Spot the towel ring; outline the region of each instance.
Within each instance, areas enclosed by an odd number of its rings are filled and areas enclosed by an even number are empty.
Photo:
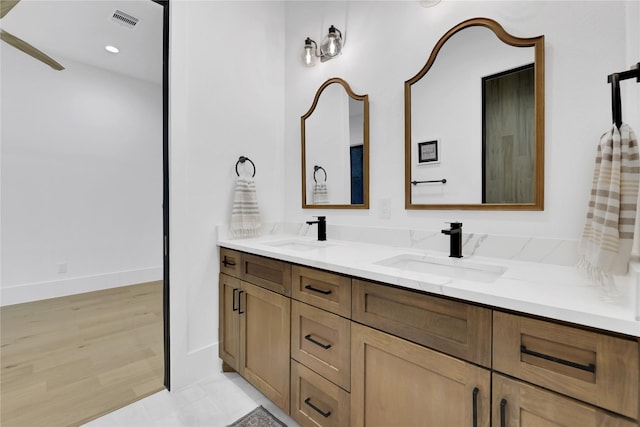
[[[318,170],[322,170],[324,172],[325,180],[324,180],[326,183],[327,179],[327,175],[326,171],[323,167],[315,165],[314,168],[314,173],[313,178],[314,176],[314,182],[316,182],[317,184],[316,174]]]
[[[249,158],[244,156],[240,156],[235,166],[235,169],[237,176],[240,176],[238,170],[238,164],[241,163],[245,164],[245,161],[249,161],[253,167],[253,173],[252,177],[255,177],[256,169],[255,165]]]

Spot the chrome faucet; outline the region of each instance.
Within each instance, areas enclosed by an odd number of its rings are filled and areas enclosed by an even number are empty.
[[[306,223],[310,225],[314,224],[318,224],[318,235],[317,240],[320,241],[325,241],[326,239],[326,217],[324,216],[316,216],[317,220],[315,221],[307,221]]]
[[[449,257],[462,258],[462,222],[452,222],[448,224],[450,224],[451,228],[441,230],[442,233],[450,236],[450,253]]]

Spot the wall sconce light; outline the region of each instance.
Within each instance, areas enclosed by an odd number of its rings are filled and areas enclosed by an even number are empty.
[[[331,24],[327,35],[323,40],[318,51],[318,47],[316,42],[308,37],[305,39],[304,54],[303,58],[305,64],[308,66],[314,66],[318,57],[319,57],[321,62],[325,62],[341,54],[343,45],[343,41],[341,32]]]

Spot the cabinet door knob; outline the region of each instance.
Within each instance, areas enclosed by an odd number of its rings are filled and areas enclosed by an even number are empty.
[[[478,399],[479,389],[480,388],[476,387],[473,390],[472,397],[472,401],[473,407],[472,405],[473,415],[473,427],[477,427],[478,425]]]
[[[324,290],[316,288],[310,285],[306,285],[305,288],[306,289],[319,293],[320,293],[324,295],[328,295],[332,293],[332,291],[330,290]]]
[[[238,294],[238,288],[234,288],[233,290],[232,301],[232,311],[234,311],[234,312],[239,310],[239,297],[238,299],[238,303],[236,306],[236,297]]]
[[[500,402],[500,427],[506,427],[506,410],[507,400],[503,398]]]
[[[327,349],[331,348],[332,345],[330,344],[324,344],[312,338],[311,334],[309,334],[304,337],[304,338],[309,341],[316,345],[321,347],[326,350]]]
[[[527,349],[526,345],[521,345],[520,349],[521,353],[553,362],[574,368],[582,370],[593,373],[595,373],[596,367],[595,365],[591,363],[587,365],[580,364],[575,362],[553,356],[546,354]]]
[[[238,312],[239,314],[243,314],[246,312],[242,311],[241,304],[241,295],[245,292],[241,290],[240,290],[238,294]]]
[[[323,411],[312,403],[311,402],[311,397],[309,397],[305,399],[304,403],[311,407],[313,409],[324,417],[326,418],[330,416],[331,415],[331,411],[323,412],[325,411]]]

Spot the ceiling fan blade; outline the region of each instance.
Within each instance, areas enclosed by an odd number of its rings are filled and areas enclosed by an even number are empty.
[[[0,19],[4,17],[20,0],[0,0]]]
[[[52,68],[56,70],[64,70],[64,67],[53,59],[41,51],[24,41],[1,29],[0,30],[0,39],[25,53],[42,62],[48,65]]]

